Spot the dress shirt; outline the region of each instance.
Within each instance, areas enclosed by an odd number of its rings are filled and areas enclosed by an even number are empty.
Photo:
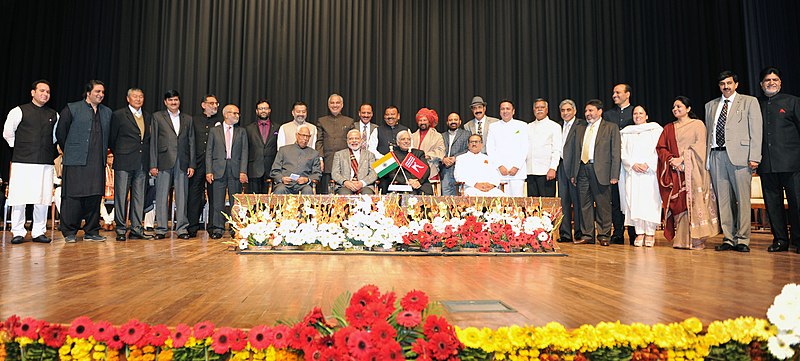
[[[564,122],[561,133],[562,135],[562,150],[561,157],[563,160],[563,151],[567,137],[572,126],[574,125],[576,117],[573,117],[572,119],[568,121],[564,121]]]
[[[527,166],[527,174],[534,175],[546,175],[550,169],[556,170],[561,157],[563,144],[562,145],[561,127],[547,117],[541,120],[534,120],[528,124],[528,145],[529,145],[526,164]]]
[[[586,131],[584,134],[583,144],[586,144],[587,140],[589,143],[589,161],[592,162],[594,157],[595,149],[596,138],[600,123],[604,120],[599,119],[593,123],[588,123]],[[586,138],[591,134],[591,140]],[[594,129],[590,132],[590,128]]]
[[[134,116],[134,117],[138,115],[138,116],[142,116],[142,113],[141,108],[139,109],[138,110],[129,105],[128,106],[129,110],[131,111]]]
[[[177,136],[180,132],[180,110],[178,110],[178,112],[174,114],[172,112],[168,110],[167,113],[169,114],[173,127]]]
[[[723,95],[715,112],[713,127],[711,127],[712,135],[711,137],[712,141],[712,147],[718,147],[716,140],[716,126],[723,107],[725,103],[726,98],[725,99]],[[734,92],[729,99],[727,97],[728,103],[728,110],[727,108],[728,115],[728,119],[730,116],[731,108],[735,98],[738,93]]]
[[[262,120],[258,119],[258,126],[260,134],[261,134],[262,142],[266,142],[266,141],[269,136],[268,131],[269,131],[270,123],[270,119]]]

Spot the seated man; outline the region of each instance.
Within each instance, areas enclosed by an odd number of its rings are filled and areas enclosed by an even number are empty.
[[[348,149],[344,149],[336,152],[333,159],[331,176],[337,186],[335,193],[340,195],[359,194],[374,194],[374,191],[368,186],[377,180],[377,174],[371,166],[375,161],[375,157],[370,151],[361,149],[362,141],[361,132],[357,129],[353,129],[347,132],[347,141]]]
[[[322,173],[320,167],[320,154],[308,145],[311,138],[311,132],[308,125],[303,124],[298,127],[296,134],[296,143],[285,145],[279,149],[272,167],[270,175],[274,183],[273,194],[314,194],[310,183],[314,181],[319,181]]]
[[[499,189],[500,179],[499,175],[491,164],[487,155],[482,153],[483,145],[482,136],[475,134],[468,137],[468,152],[457,157],[456,159],[454,175],[456,182],[464,182],[464,195],[469,196],[502,196],[505,194]]]
[[[416,194],[433,195],[433,189],[429,179],[431,170],[425,156],[424,152],[418,149],[411,149],[411,133],[407,130],[403,130],[398,133],[396,138],[397,146],[393,148],[392,152],[399,166],[389,174],[393,184],[400,185],[407,185],[411,187],[411,193]],[[415,174],[413,170],[418,170],[420,174]]]

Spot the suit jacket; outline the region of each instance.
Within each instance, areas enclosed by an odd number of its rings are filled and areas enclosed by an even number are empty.
[[[139,128],[129,106],[117,110],[112,114],[110,135],[109,140],[109,147],[114,155],[113,170],[127,171],[148,170],[150,166],[150,146],[152,115],[142,110],[142,114],[144,125],[144,137],[142,138]]]
[[[488,136],[489,129],[488,125],[489,125],[500,120],[498,118],[490,117],[485,115],[484,117],[483,132],[482,130],[483,146],[482,153],[486,154],[486,147]],[[462,126],[472,134],[477,134],[477,122],[474,118]]]
[[[606,121],[601,121],[598,126],[593,159],[595,175],[599,184],[604,185],[610,185],[610,179],[619,179],[621,160],[621,138],[619,128],[616,124]],[[571,167],[570,178],[577,178],[579,167],[581,162],[580,157],[582,153],[583,141],[584,136],[588,127],[588,121],[581,124],[575,124],[574,151],[571,161]]]
[[[452,145],[450,145],[450,134],[448,130],[442,133],[445,148],[444,153],[444,157],[456,157],[467,152],[468,150],[468,139],[471,135],[471,133],[464,129],[458,128],[455,133]]]
[[[422,150],[426,155],[432,157],[428,161],[430,168],[430,177],[434,177],[438,175],[439,171],[439,165],[444,155],[445,146],[443,138],[441,134],[433,128],[429,128],[428,132],[422,141],[420,143],[420,130],[418,130],[412,134],[411,139],[413,148]]]
[[[167,110],[162,110],[153,114],[151,134],[150,157],[150,168],[156,168],[159,170],[166,170],[174,167],[177,159],[180,159],[181,171],[186,172],[188,168],[195,166],[195,141],[192,117],[181,112],[179,116],[180,129],[178,135],[176,135],[170,116]]]
[[[768,173],[793,172],[800,172],[800,98],[780,92],[772,97],[761,96],[759,100],[764,124],[763,130],[762,157],[758,170],[759,174]]]
[[[732,164],[739,167],[747,166],[749,161],[761,162],[762,145],[762,115],[757,98],[737,93],[733,101],[729,106],[725,126],[725,144],[726,152]],[[710,101],[705,105],[707,136],[706,165],[709,169],[711,149],[714,143],[714,131],[717,119],[715,117],[717,108],[722,100],[721,97]]]
[[[573,158],[575,153],[575,143],[577,126],[580,125],[586,126],[587,122],[583,119],[575,118],[571,127],[564,141],[563,151],[562,158],[562,165],[564,170],[568,171],[572,170],[575,159],[579,160],[580,157],[576,158]],[[564,122],[562,119],[559,124],[560,124],[563,130]]]
[[[249,177],[263,177],[266,173],[267,177],[274,161],[277,153],[277,140],[279,125],[271,121],[268,131],[267,143],[263,142],[257,120],[245,127],[247,135],[249,152],[247,168],[247,173]]]
[[[344,149],[335,153],[333,160],[331,177],[340,188],[345,181],[351,179],[351,168],[350,153],[349,149]],[[376,160],[374,154],[365,149],[361,149],[358,161],[358,180],[364,182],[368,185],[374,183],[377,178],[377,174],[371,165]]]
[[[354,119],[340,114],[336,117],[329,115],[319,118],[317,126],[317,136],[315,148],[321,155],[324,160],[324,168],[323,173],[330,173],[332,169],[333,157],[337,151],[347,148],[346,133],[354,128]]]
[[[231,153],[231,159],[226,159],[227,155],[224,130],[224,125],[220,125],[214,127],[210,130],[205,155],[205,159],[206,173],[213,174],[215,179],[222,179],[225,175],[226,166],[230,165],[234,174],[243,173],[247,174],[248,158],[248,139],[246,131],[240,127],[233,126]]]

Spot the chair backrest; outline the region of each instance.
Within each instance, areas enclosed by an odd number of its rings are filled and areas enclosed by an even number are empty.
[[[763,199],[763,195],[761,181],[760,177],[756,175],[756,176],[752,177],[751,184],[751,199]]]

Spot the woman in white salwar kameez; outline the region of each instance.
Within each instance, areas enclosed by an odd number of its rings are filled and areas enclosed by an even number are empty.
[[[656,151],[656,145],[663,129],[658,123],[647,123],[648,116],[643,106],[636,106],[633,111],[634,124],[626,127],[620,131],[622,148],[621,155],[621,174],[619,182],[621,208],[625,216],[625,226],[635,226],[637,236],[633,246],[640,247],[644,245],[651,248],[655,242],[655,230],[660,222],[661,208],[661,199],[656,171],[658,159]]]

